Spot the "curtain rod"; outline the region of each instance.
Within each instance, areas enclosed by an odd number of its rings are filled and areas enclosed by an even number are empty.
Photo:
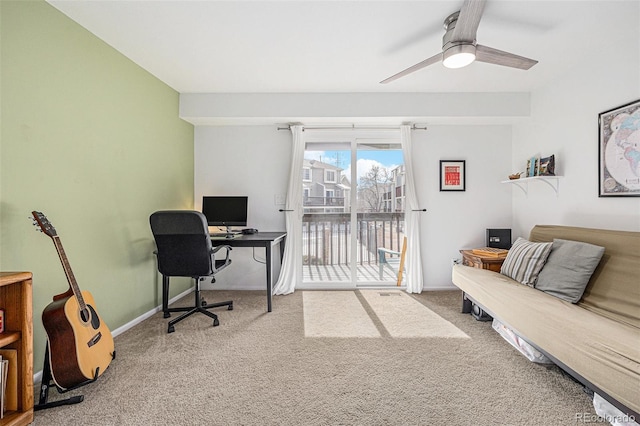
[[[399,130],[400,126],[363,127],[352,124],[353,125],[347,126],[320,126],[316,127],[310,126],[303,126],[303,131],[306,130],[370,130]],[[417,127],[414,123],[411,127],[411,130],[427,130],[427,127]],[[291,125],[284,127],[277,127],[277,130],[291,130]]]

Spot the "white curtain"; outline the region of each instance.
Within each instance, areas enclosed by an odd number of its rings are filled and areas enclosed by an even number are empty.
[[[305,147],[302,125],[292,125],[291,129],[292,133],[292,156],[288,188],[285,207],[286,227],[287,234],[282,266],[279,278],[273,289],[273,294],[280,295],[292,293],[295,289],[296,282],[302,282],[302,213],[303,215],[301,181],[302,169]]]
[[[405,167],[405,198],[406,202],[405,209],[405,222],[407,241],[405,268],[406,291],[409,293],[421,293],[423,289],[423,281],[422,266],[420,244],[420,207],[416,194],[412,162],[411,126],[407,125],[401,125],[401,143],[403,152]]]

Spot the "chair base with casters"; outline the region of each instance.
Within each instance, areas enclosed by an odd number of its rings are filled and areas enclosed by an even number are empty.
[[[168,325],[167,332],[171,333],[175,331],[175,324],[195,313],[202,313],[213,319],[213,326],[219,326],[219,321],[217,315],[208,310],[211,309],[224,306],[228,306],[227,310],[233,310],[233,301],[227,301],[208,304],[200,294],[200,281],[204,281],[205,277],[195,277],[195,305],[190,307],[184,307],[170,308],[167,306],[163,306],[164,318],[168,318],[171,316],[171,312],[184,312],[183,314],[173,320],[169,321]],[[168,298],[169,277],[163,275],[163,305],[166,305]],[[215,282],[215,278],[212,278],[211,283]]]

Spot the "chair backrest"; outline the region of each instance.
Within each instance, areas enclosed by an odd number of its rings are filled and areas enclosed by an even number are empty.
[[[156,244],[157,249],[158,269],[161,274],[168,276],[174,276],[197,277],[211,275],[213,271],[212,258],[212,246],[205,216],[198,211],[180,210],[173,210],[169,211],[157,211],[150,216],[150,225]]]

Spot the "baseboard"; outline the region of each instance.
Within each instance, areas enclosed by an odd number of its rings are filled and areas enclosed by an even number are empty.
[[[443,286],[429,287],[425,287],[424,286],[423,291],[448,291],[459,290],[459,288],[454,285],[450,285],[452,286]]]
[[[132,328],[136,325],[149,318],[162,310],[162,305],[158,305],[158,306],[116,329],[111,331],[112,335],[114,338],[119,335]],[[194,285],[188,289],[172,298],[169,300],[169,304],[173,303],[191,293],[195,290]],[[39,370],[34,374],[33,379],[34,384],[39,383],[42,378],[42,370]]]
[[[113,338],[123,333],[138,324],[154,315],[156,313],[162,311],[162,306],[158,305],[157,307],[140,316],[118,328],[112,331]],[[179,294],[169,300],[169,305],[180,299],[191,293],[195,290],[194,285],[186,290]]]

